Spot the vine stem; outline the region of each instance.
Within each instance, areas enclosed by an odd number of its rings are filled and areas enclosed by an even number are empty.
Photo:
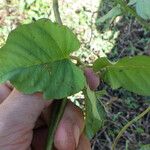
[[[121,130],[114,141],[114,143],[112,145],[112,150],[115,150],[115,148],[120,138],[130,125],[132,125],[132,124],[140,119],[145,115],[150,112],[150,106],[140,114],[137,116],[132,120],[127,123]]]
[[[49,124],[48,134],[47,141],[46,150],[51,150],[53,149],[53,145],[55,133],[59,123],[64,113],[64,111],[66,107],[68,101],[67,98],[65,98],[60,100],[56,100],[53,102],[52,115],[49,117],[51,117],[50,120],[51,120]]]
[[[76,60],[78,65],[84,66],[84,64],[78,57],[74,56],[71,55],[70,58],[74,60]]]
[[[60,15],[59,9],[58,0],[53,0],[53,9],[56,21],[58,23],[61,25],[62,25],[62,21]]]
[[[64,113],[64,111],[66,107],[68,101],[67,98],[63,98],[65,99],[55,100],[54,99],[52,111],[50,118],[50,121],[48,127],[49,125],[48,130],[48,134],[46,146],[46,150],[53,150],[54,146],[53,147],[55,133],[59,124],[60,121]],[[62,25],[62,22],[59,11],[58,0],[53,0],[53,8],[56,21],[58,24]]]

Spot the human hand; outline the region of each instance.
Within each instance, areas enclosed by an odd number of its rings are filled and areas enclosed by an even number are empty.
[[[47,121],[47,116],[49,116],[48,111],[49,113],[52,105],[52,101],[46,103],[42,98],[42,94],[37,93],[32,95],[26,95],[21,93],[14,89],[11,89],[7,84],[2,84],[0,87],[0,150],[26,150],[30,149],[39,150],[43,150],[44,148],[47,135],[47,126],[45,125]],[[68,102],[66,109],[57,129],[54,140],[54,144],[57,150],[90,150],[90,144],[87,138],[83,133],[84,126],[84,122],[83,115],[80,109],[70,102]],[[43,117],[38,120],[41,113]]]

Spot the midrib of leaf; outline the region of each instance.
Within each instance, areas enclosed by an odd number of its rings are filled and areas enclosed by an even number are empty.
[[[57,61],[65,59],[68,59],[69,57],[69,55],[65,57],[61,57],[60,59],[60,57],[56,59],[51,59],[53,58],[49,56],[48,53],[41,48],[40,47],[39,45],[40,50],[46,54],[46,55],[50,58],[48,59],[52,61],[44,62],[43,62],[44,61],[39,58],[39,57],[36,59],[40,61],[38,62],[42,62],[44,63],[42,63],[40,64],[47,63]],[[24,49],[25,49],[30,53],[32,53],[32,55],[36,58],[37,57],[34,53],[33,54],[31,49],[30,52],[25,46],[21,45],[15,41],[11,42],[14,43],[14,44],[19,46],[23,48]],[[57,52],[58,54],[58,51]],[[23,57],[23,56],[22,55],[22,57]],[[38,64],[37,63],[37,65],[38,65]]]
[[[43,50],[45,49],[41,48],[42,47],[38,44],[39,43],[35,41],[35,37],[33,36],[32,31],[31,33],[30,31],[31,35],[32,39],[31,37],[32,42],[34,42],[35,46],[39,48],[41,51],[42,52],[46,54],[51,60],[53,58],[48,54],[49,53]],[[21,32],[19,33],[18,31],[18,33],[23,35],[23,37],[27,40],[31,38],[27,37]],[[29,51],[32,52],[32,50]],[[33,52],[32,54],[34,55]],[[17,32],[16,31],[16,33],[17,33]],[[25,50],[25,47],[24,48]],[[26,48],[26,50],[27,50],[27,49]]]
[[[62,53],[63,54],[65,54],[59,46],[59,45],[56,41],[51,35],[52,34],[48,34],[47,30],[46,32],[44,28],[40,28],[42,27],[38,25],[40,24],[37,25],[49,38],[50,36],[53,41],[57,46]],[[56,49],[56,51],[59,56],[59,53]],[[33,37],[32,31],[31,34]],[[43,48],[42,51],[44,51]],[[39,44],[38,46],[40,47]]]
[[[23,37],[26,41],[31,40],[32,40],[33,43],[34,41],[34,46],[40,49],[42,53],[43,53],[51,59],[53,59],[54,62],[56,60],[52,58],[47,51],[46,51],[40,46],[38,42],[35,41],[35,37],[33,35],[31,31],[30,33],[32,38],[28,37],[27,38],[25,34],[23,34],[23,32],[14,31]],[[49,38],[50,36],[53,41],[57,46],[57,47],[59,50],[60,51],[64,54],[65,54],[61,49],[58,44],[50,34],[48,34],[43,28],[42,33],[43,31]],[[19,43],[18,44],[15,40],[14,42],[11,38],[11,43],[13,43],[23,48],[24,49],[25,49],[31,53],[33,54],[32,55],[36,57],[37,56],[33,53],[32,53],[32,50],[29,50],[24,46]],[[59,53],[57,49],[56,51],[59,56]],[[41,30],[42,29],[39,25],[38,28],[39,26]],[[40,59],[39,57],[38,59]]]
[[[29,68],[38,67],[43,65],[44,68],[44,65],[51,64],[49,63],[54,63],[55,61],[51,62],[53,61],[50,62],[43,63],[39,64],[36,64],[28,66],[23,67],[21,66],[11,70],[0,75],[0,79],[1,78],[7,74],[8,74],[15,71],[20,69],[24,69],[24,70]],[[69,60],[68,58],[64,58],[56,61],[59,61],[66,59]]]

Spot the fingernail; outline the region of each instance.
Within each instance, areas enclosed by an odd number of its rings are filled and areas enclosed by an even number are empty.
[[[77,148],[79,140],[80,132],[79,127],[76,125],[74,125],[74,136],[76,145],[76,149]]]

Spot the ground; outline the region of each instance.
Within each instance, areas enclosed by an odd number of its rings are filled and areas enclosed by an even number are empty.
[[[142,55],[150,55],[150,32],[144,30],[141,26],[136,20],[136,19],[129,15],[122,16],[118,18],[113,23],[111,22],[98,23],[98,19],[109,10],[113,7],[113,0],[109,1],[107,0],[102,5],[101,0],[61,0],[59,4],[60,8],[61,17],[64,25],[66,25],[70,28],[76,33],[78,37],[81,42],[81,47],[79,51],[73,54],[77,56],[83,61],[88,64],[92,63],[97,57],[102,57],[107,56],[111,61],[116,61],[120,58],[125,56]],[[92,146],[92,150],[112,150],[111,146],[115,138],[124,125],[131,120],[141,112],[147,108],[150,103],[149,99],[150,97],[144,97],[134,94],[122,89],[117,90],[113,90],[104,83],[101,82],[99,89],[104,89],[108,92],[100,99],[104,105],[107,113],[107,120],[104,127],[99,131],[91,141]],[[7,37],[10,31],[20,24],[24,23],[28,23],[34,20],[41,18],[49,18],[54,21],[54,17],[52,9],[52,2],[49,0],[0,0],[0,47],[4,44]],[[145,117],[130,126],[125,132],[122,137],[119,141],[117,145],[117,150],[139,150],[142,144],[150,144],[150,114],[147,114]]]

